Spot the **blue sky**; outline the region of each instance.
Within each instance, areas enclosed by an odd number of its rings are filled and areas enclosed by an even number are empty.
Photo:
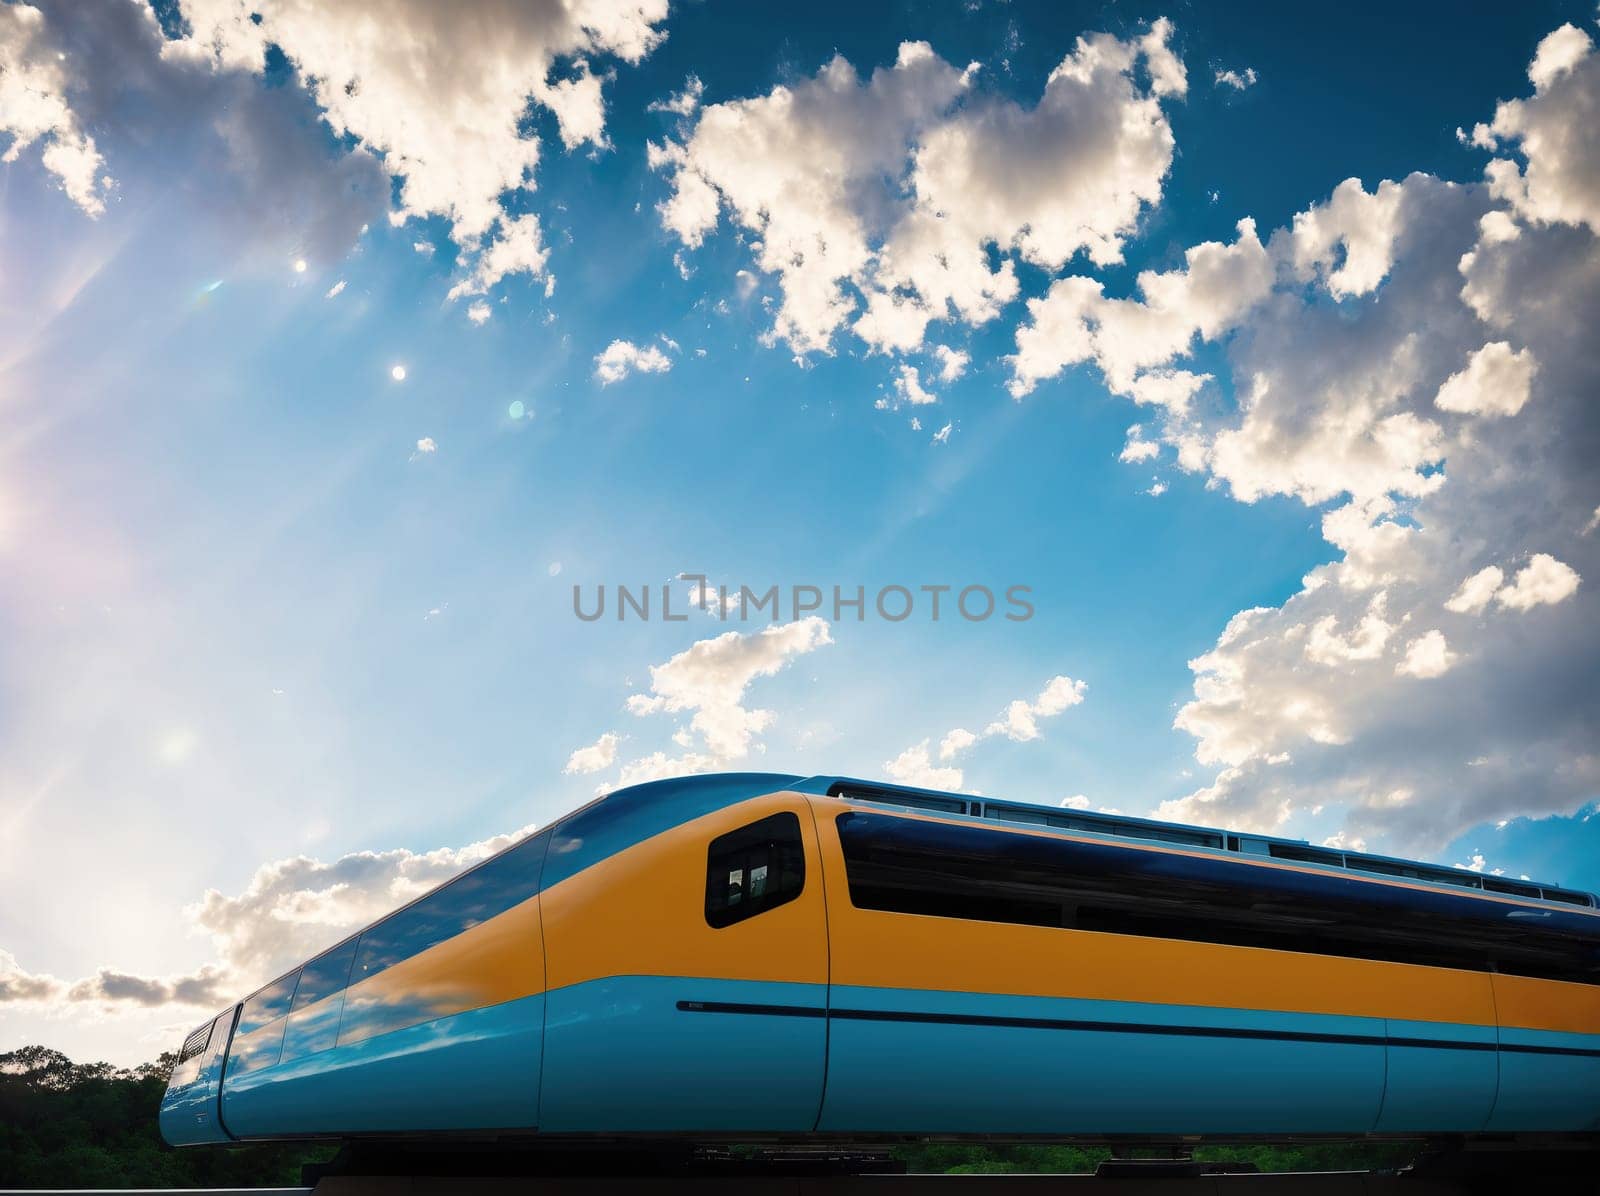
[[[591,30],[518,5],[486,4],[458,23],[399,0],[230,23],[227,6],[148,10],[120,2],[97,9],[7,7],[0,19],[0,222],[0,1046],[35,1040],[126,1062],[151,1056],[174,1028],[489,848],[629,778],[709,766],[878,776],[1272,831],[1600,889],[1594,626],[1600,484],[1584,316],[1600,309],[1600,149],[1580,114],[1600,91],[1592,6],[1413,7],[1329,26],[1272,8],[1025,4],[756,7],[640,5]],[[687,572],[736,586],[1030,586],[1030,621],[796,619],[579,622],[572,587],[660,585]],[[914,253],[931,228],[993,300],[985,311],[936,304],[947,260]],[[855,324],[874,297],[933,311],[897,340]],[[697,226],[672,204],[709,194],[715,225]],[[607,383],[600,359],[619,340],[635,368]],[[1190,378],[1188,399],[1153,401],[1140,386]],[[387,31],[382,52],[352,37],[355,12]],[[784,274],[764,254],[786,238],[803,247]],[[865,256],[829,276],[826,263],[859,236]]]

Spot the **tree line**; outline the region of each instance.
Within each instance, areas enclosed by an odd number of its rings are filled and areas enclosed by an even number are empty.
[[[60,1052],[39,1045],[0,1054],[0,1188],[211,1187],[292,1186],[299,1183],[301,1164],[329,1159],[335,1148],[324,1144],[268,1144],[216,1150],[175,1150],[161,1141],[156,1118],[176,1056],[171,1051],[138,1068],[124,1069],[105,1063],[78,1064]]]

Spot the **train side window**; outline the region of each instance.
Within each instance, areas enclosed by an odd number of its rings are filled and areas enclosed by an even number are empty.
[[[299,975],[298,971],[271,984],[246,1001],[242,1010],[236,1034],[242,1036],[271,1022],[289,1012]]]
[[[713,839],[708,848],[705,918],[710,926],[722,929],[798,898],[804,886],[804,852],[799,819],[793,812],[781,812]]]
[[[551,835],[548,829],[528,838],[367,929],[361,936],[349,980],[353,985],[502,913],[534,896],[539,890],[542,866]]]
[[[356,948],[356,940],[352,939],[303,965],[300,981],[293,1000],[293,1009],[298,1010],[343,990],[347,985]]]
[[[213,1023],[209,1022],[190,1035],[185,1041],[177,1059],[178,1064],[184,1063],[204,1052],[209,1044],[212,1031]]]

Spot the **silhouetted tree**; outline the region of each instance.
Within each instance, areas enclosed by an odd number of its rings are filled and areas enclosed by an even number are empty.
[[[240,1148],[173,1150],[159,1138],[157,1112],[176,1056],[169,1052],[135,1069],[120,1069],[107,1063],[75,1064],[61,1052],[36,1045],[0,1054],[0,1188],[257,1186],[298,1183],[301,1163],[328,1158],[332,1147],[309,1149],[302,1144],[256,1145]]]

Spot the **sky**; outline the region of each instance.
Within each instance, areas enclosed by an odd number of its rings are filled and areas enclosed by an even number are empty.
[[[1592,4],[1412,5],[1334,24],[1281,6],[1009,3],[846,5],[368,0],[345,2],[0,5],[0,1050],[35,1042],[127,1065],[154,1057],[209,1013],[529,829],[619,785],[687,772],[744,769],[850,775],[1284,835],[1600,890],[1599,364],[1589,344],[1600,310],[1600,37]]]

